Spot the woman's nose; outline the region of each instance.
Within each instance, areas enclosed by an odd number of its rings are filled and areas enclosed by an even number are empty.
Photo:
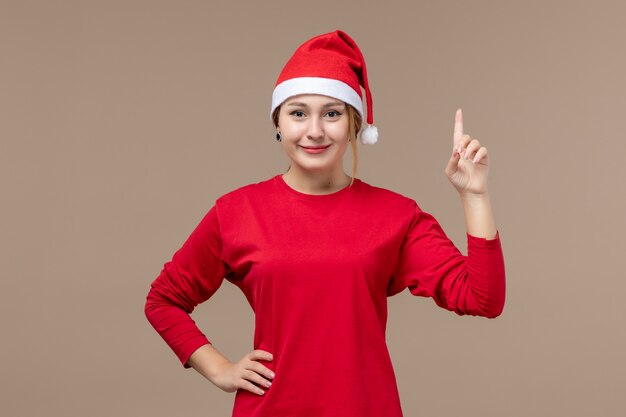
[[[322,121],[317,119],[318,118],[311,118],[311,120],[309,126],[308,137],[312,139],[318,139],[323,136],[324,132],[323,131],[323,126]]]

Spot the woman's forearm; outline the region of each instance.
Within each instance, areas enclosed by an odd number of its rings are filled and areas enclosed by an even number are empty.
[[[210,381],[213,382],[213,379],[221,365],[231,362],[217,350],[213,345],[209,343],[202,346],[196,350],[194,352],[187,361],[190,366]]]
[[[485,193],[480,195],[472,194],[461,194],[461,198],[464,211],[467,233],[473,236],[489,239],[495,239],[497,231],[493,215],[489,194]]]

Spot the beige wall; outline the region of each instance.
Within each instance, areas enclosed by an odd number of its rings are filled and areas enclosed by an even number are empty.
[[[2,1],[0,11],[0,151],[2,276],[0,282],[1,368],[0,415],[10,416],[230,416],[234,395],[220,390],[191,369],[185,371],[142,312],[149,285],[220,194],[284,171],[288,161],[276,141],[268,115],[271,93],[278,73],[296,47],[311,36],[341,28],[359,43],[367,61],[380,140],[375,146],[361,148],[360,177],[369,183],[405,193],[434,215],[465,254],[465,226],[459,197],[442,173],[451,149],[454,109],[463,107],[466,131],[489,149],[491,161],[489,185],[507,268],[507,299],[504,314],[495,320],[458,316],[406,291],[389,299],[388,340],[406,416],[622,416],[626,408],[624,236],[625,228],[624,158],[626,7],[625,2],[385,1],[233,2],[149,1]],[[210,301],[199,306],[193,316],[200,328],[233,361],[252,348],[253,314],[239,290],[226,281]]]

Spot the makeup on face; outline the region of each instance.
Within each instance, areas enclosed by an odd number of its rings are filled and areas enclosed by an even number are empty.
[[[302,147],[303,150],[308,153],[313,154],[317,154],[322,153],[331,145],[326,145],[328,146],[318,147]]]

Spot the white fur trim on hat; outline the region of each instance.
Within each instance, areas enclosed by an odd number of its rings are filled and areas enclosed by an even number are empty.
[[[347,84],[339,80],[319,77],[300,77],[287,80],[277,85],[274,90],[272,96],[272,105],[270,113],[270,119],[275,109],[283,102],[290,97],[301,94],[317,94],[326,95],[343,101],[348,104],[352,105],[359,113],[362,119],[364,118],[363,105],[361,97]]]

